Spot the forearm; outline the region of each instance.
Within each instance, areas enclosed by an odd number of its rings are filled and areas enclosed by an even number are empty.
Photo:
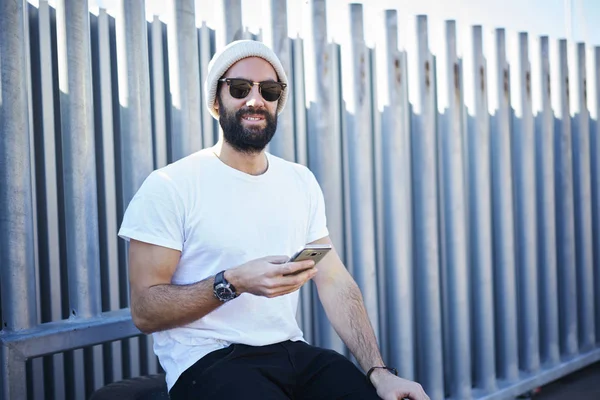
[[[219,307],[222,303],[213,295],[213,287],[214,277],[210,277],[194,284],[186,285],[162,284],[153,286],[146,289],[132,298],[131,310],[134,323],[143,333],[150,333],[180,326],[190,323],[203,317]]]
[[[319,290],[319,296],[331,324],[360,364],[364,371],[368,371],[371,367],[384,365],[373,329],[366,311],[361,291],[349,274],[345,279],[332,280]]]

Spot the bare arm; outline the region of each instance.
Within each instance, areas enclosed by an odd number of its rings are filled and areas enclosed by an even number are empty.
[[[189,285],[171,285],[171,279],[179,261],[181,253],[175,250],[134,240],[130,240],[129,253],[129,272],[131,303],[131,311],[134,324],[144,333],[148,333],[171,328],[189,323],[200,318],[214,310],[222,304],[213,294],[213,285],[214,277],[210,277],[202,281]]]
[[[144,333],[150,333],[188,324],[203,317],[223,304],[213,294],[214,275],[199,282],[187,285],[173,285],[171,281],[181,255],[179,251],[131,239],[129,251],[129,272],[131,303],[131,312],[134,324]],[[238,294],[246,292],[267,297],[276,297],[298,290],[307,280],[312,278],[316,272],[312,261],[306,261],[283,264],[288,258],[284,256],[271,256],[252,261],[226,271],[225,278],[235,287]],[[310,268],[296,276],[283,276],[306,268]]]
[[[356,358],[365,372],[372,367],[385,365],[381,356],[374,331],[367,314],[361,292],[358,286],[344,266],[334,248],[318,265],[318,272],[314,279],[320,300],[333,327]],[[429,399],[419,384],[395,376],[383,369],[376,369],[370,377],[371,381],[375,386],[380,397],[384,399],[401,399],[408,398],[416,400]],[[328,236],[313,243],[321,244],[332,244]]]
[[[332,249],[328,254],[317,266],[319,271],[314,279],[320,299],[328,317],[334,328],[365,371],[374,366],[380,366],[384,365],[378,346],[376,338],[365,308],[361,291],[354,280],[345,268],[336,251]],[[314,243],[331,243],[328,237]]]

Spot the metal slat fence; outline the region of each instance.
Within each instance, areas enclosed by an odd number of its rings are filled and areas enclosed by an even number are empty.
[[[0,399],[82,399],[109,382],[161,371],[148,336],[140,335],[129,317],[126,245],[115,236],[126,205],[149,172],[217,141],[218,125],[204,109],[202,87],[208,62],[217,47],[237,38],[264,39],[279,54],[292,84],[292,95],[269,151],[310,167],[323,187],[332,239],[361,288],[386,362],[397,367],[402,376],[422,382],[432,399],[508,399],[600,360],[600,112],[600,49],[577,43],[574,63],[569,63],[569,42],[542,37],[538,42],[521,32],[512,48],[503,29],[494,30],[492,48],[484,48],[484,30],[477,25],[470,32],[472,43],[464,59],[459,56],[456,23],[445,22],[445,61],[432,54],[427,16],[418,16],[410,38],[416,50],[399,49],[398,11],[384,12],[385,44],[367,47],[362,5],[350,5],[350,65],[342,66],[342,47],[327,40],[326,0],[312,0],[310,42],[288,36],[286,0],[271,0],[268,35],[255,35],[243,29],[241,0],[223,0],[223,32],[197,25],[194,0],[175,0],[168,4],[173,23],[146,19],[144,0],[124,1],[115,18],[103,10],[91,15],[85,1],[61,0],[54,11],[44,0],[36,8],[23,1],[0,1],[0,316],[2,321]],[[350,355],[325,316],[312,285],[302,288],[298,319],[310,342]],[[438,111],[438,92],[447,94],[445,111]],[[376,60],[383,63],[384,76],[377,76]],[[466,91],[473,96],[473,107],[466,107]],[[379,105],[379,93],[387,96],[387,104]],[[539,111],[534,111],[534,96],[540,97]],[[317,96],[307,104],[309,89]]]

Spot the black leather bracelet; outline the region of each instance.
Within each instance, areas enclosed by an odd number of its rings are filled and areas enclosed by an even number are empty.
[[[370,379],[370,375],[374,372],[375,369],[384,369],[389,371],[395,375],[397,376],[398,374],[397,370],[395,368],[384,366],[375,366],[371,368],[370,368],[366,375],[367,380],[371,385],[372,383]]]

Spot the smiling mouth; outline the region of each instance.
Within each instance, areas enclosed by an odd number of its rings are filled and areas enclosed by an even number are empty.
[[[265,119],[262,117],[257,117],[245,116],[241,119],[243,119],[247,121],[261,121]]]

